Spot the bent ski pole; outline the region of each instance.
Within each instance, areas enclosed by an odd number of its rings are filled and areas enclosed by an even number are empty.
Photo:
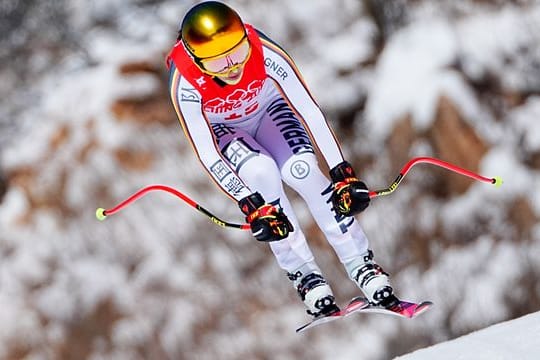
[[[151,191],[164,191],[174,195],[181,199],[197,210],[211,219],[211,221],[220,226],[225,227],[235,228],[243,230],[250,230],[250,224],[240,224],[230,223],[220,219],[204,208],[187,196],[179,191],[171,187],[163,185],[150,185],[138,191],[114,207],[109,209],[98,208],[96,211],[96,218],[99,220],[105,220],[107,216],[112,215],[134,202]],[[441,167],[454,172],[471,178],[480,181],[493,184],[497,187],[501,186],[503,182],[500,177],[488,178],[444,161],[438,159],[427,157],[418,157],[410,160],[401,170],[394,182],[388,187],[384,189],[369,192],[370,198],[388,195],[395,191],[403,179],[412,167],[419,163],[427,163]]]
[[[414,165],[421,163],[426,163],[438,166],[459,174],[469,177],[476,180],[492,184],[497,187],[501,186],[503,182],[501,178],[497,176],[492,178],[488,178],[480,175],[447,162],[435,158],[427,157],[418,157],[410,160],[401,170],[394,182],[388,187],[384,189],[369,192],[370,199],[380,196],[388,195],[395,191],[405,176]]]
[[[138,191],[114,207],[109,209],[98,208],[96,211],[96,218],[101,221],[106,219],[107,216],[112,215],[134,202],[149,192],[158,190],[167,192],[176,196],[203,214],[210,218],[212,222],[222,227],[226,227],[235,228],[243,230],[249,230],[250,228],[249,224],[240,224],[230,223],[220,219],[187,196],[179,191],[171,187],[163,185],[150,185]]]

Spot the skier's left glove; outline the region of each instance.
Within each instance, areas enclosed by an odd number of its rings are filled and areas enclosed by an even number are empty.
[[[260,193],[256,192],[238,201],[239,207],[246,216],[246,220],[250,225],[252,233],[257,240],[268,242],[281,240],[287,237],[292,230],[293,232],[293,227],[281,208],[270,204],[266,203]]]
[[[344,161],[330,170],[330,175],[334,188],[331,199],[335,210],[340,214],[344,216],[352,216],[363,211],[369,206],[370,202],[369,192],[365,183],[358,179],[350,163]]]

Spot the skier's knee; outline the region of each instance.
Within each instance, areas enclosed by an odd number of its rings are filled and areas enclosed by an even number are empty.
[[[323,176],[320,171],[317,160],[314,154],[310,153],[303,153],[301,154],[296,154],[290,157],[283,165],[281,169],[281,174],[284,181],[289,185],[295,189],[304,185],[306,180],[314,176]]]
[[[239,175],[248,186],[255,189],[271,189],[277,186],[281,186],[281,180],[278,167],[274,160],[270,157],[262,153],[257,156],[250,159],[244,164],[241,167],[239,171]]]

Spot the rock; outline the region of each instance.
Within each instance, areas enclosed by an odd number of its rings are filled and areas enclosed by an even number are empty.
[[[432,146],[436,157],[471,171],[477,172],[479,169],[479,164],[484,154],[487,152],[488,148],[484,142],[476,133],[471,125],[461,115],[458,108],[447,98],[443,96],[439,102],[435,120],[432,127],[428,132],[428,139]],[[439,187],[439,195],[443,195],[460,194],[465,192],[474,181],[466,177],[441,170],[436,173],[437,180]]]

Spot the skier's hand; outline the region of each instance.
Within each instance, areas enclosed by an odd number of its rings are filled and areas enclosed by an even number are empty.
[[[266,242],[277,241],[286,238],[293,229],[292,225],[284,213],[282,209],[270,204],[266,203],[259,193],[255,192],[239,201],[239,207],[246,216],[246,220],[250,225],[252,233],[257,240]]]
[[[348,162],[344,161],[330,170],[330,174],[333,184],[334,189],[331,197],[334,208],[340,214],[344,216],[352,216],[365,210],[369,205],[370,201],[369,192],[365,183],[359,180],[358,179],[352,167]]]

